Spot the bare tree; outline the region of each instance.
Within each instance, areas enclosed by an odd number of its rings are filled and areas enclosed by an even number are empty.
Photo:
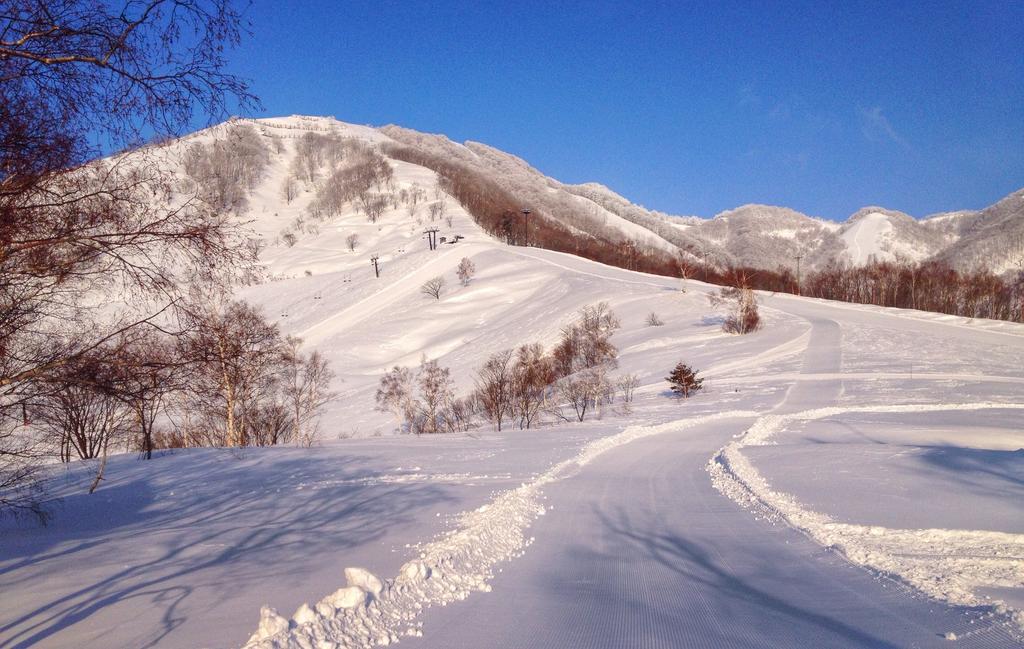
[[[633,401],[633,397],[635,390],[639,385],[639,377],[635,374],[627,374],[620,377],[617,383],[622,395],[622,399],[625,404],[629,404]]]
[[[408,368],[395,366],[381,378],[375,397],[376,404],[378,410],[392,413],[398,422],[400,430],[406,429],[406,423],[411,423],[418,408],[414,397],[414,381],[412,371]]]
[[[359,195],[359,206],[366,215],[369,222],[376,223],[387,209],[389,202],[389,195],[375,194],[365,192]]]
[[[429,280],[422,285],[420,291],[425,295],[432,297],[437,300],[439,300],[445,286],[445,281],[442,276],[438,276]]]
[[[510,414],[513,396],[513,374],[511,365],[512,349],[494,353],[485,363],[477,373],[476,384],[476,392],[482,409],[488,419],[496,425],[498,431],[501,431],[504,419]]]
[[[183,163],[185,171],[195,181],[199,191],[199,196],[205,203],[218,212],[231,211],[243,213],[248,203],[248,194],[257,184],[269,162],[270,152],[262,138],[250,124],[230,124],[223,136],[218,137],[208,144],[196,143],[187,148]]]
[[[298,196],[299,188],[298,182],[294,176],[290,175],[285,178],[285,179],[282,185],[282,192],[287,204],[290,204]]]
[[[713,294],[709,296],[711,304],[716,307],[724,306],[727,311],[722,327],[725,332],[729,333],[746,334],[754,332],[761,327],[761,323],[755,294],[752,289],[744,285],[733,287],[723,287],[717,295]]]
[[[318,417],[324,406],[335,398],[336,394],[329,389],[334,375],[327,362],[316,350],[307,357],[300,352],[301,339],[289,336],[286,340],[283,371],[284,379],[284,391],[290,406],[293,426],[292,438],[295,443],[304,446],[311,446],[318,437]]]
[[[177,303],[183,278],[217,278],[253,257],[234,221],[191,197],[171,199],[176,184],[158,147],[133,153],[130,165],[125,156],[89,163],[100,152],[95,142],[124,146],[137,143],[143,134],[173,135],[192,125],[198,113],[210,120],[225,116],[229,105],[238,99],[245,108],[254,102],[243,81],[225,72],[225,53],[239,38],[240,17],[228,0],[156,0],[113,4],[67,0],[14,0],[0,10],[0,212],[0,414],[0,485],[22,484],[33,472],[27,467],[35,442],[22,414],[48,382],[68,366],[121,335],[164,317]],[[131,301],[117,314],[93,306],[84,297],[116,290]],[[17,500],[5,497],[3,505],[18,507]]]
[[[37,403],[34,412],[37,423],[56,442],[61,461],[70,462],[73,454],[81,459],[94,459],[104,454],[111,440],[126,435],[130,412],[114,393],[109,367],[105,365],[99,354],[90,354],[71,365],[67,365],[58,380]]]
[[[617,365],[617,349],[609,339],[622,324],[606,302],[596,304],[587,306],[580,310],[577,321],[563,328],[561,339],[553,351],[556,368],[561,376],[567,376],[581,370],[603,365],[613,368]]]
[[[468,286],[472,278],[475,274],[476,270],[475,264],[467,257],[463,257],[458,264],[456,271],[457,276],[463,286]]]
[[[428,213],[432,222],[444,216],[445,212],[445,203],[439,200],[431,203],[428,207]]]
[[[455,400],[454,385],[450,377],[450,369],[440,367],[436,360],[428,360],[423,356],[417,377],[422,401],[421,413],[422,421],[419,427],[425,433],[438,433],[446,426],[445,420],[448,416],[448,409]]]
[[[598,406],[608,389],[607,375],[599,368],[591,368],[582,371],[572,376],[566,377],[559,382],[559,396],[571,406],[580,422],[584,421],[587,412],[592,408]]]
[[[283,341],[276,325],[270,324],[256,308],[244,302],[214,303],[201,306],[190,314],[192,331],[184,341],[183,350],[186,359],[197,366],[191,387],[199,401],[207,403],[213,412],[219,412],[223,427],[223,443],[227,446],[246,446],[247,413],[258,400],[254,399],[280,368],[280,361],[284,352]]]
[[[542,346],[536,343],[531,345],[523,345],[516,351],[514,364],[512,368],[512,380],[511,413],[518,421],[519,427],[529,429],[535,424],[543,407],[546,403],[548,388],[556,379],[553,360],[544,354]]]
[[[146,459],[151,459],[155,444],[155,431],[157,420],[164,412],[165,403],[171,392],[182,389],[186,380],[184,375],[189,369],[186,363],[178,354],[178,350],[174,342],[164,335],[154,332],[143,332],[128,343],[117,357],[116,393],[134,415],[134,422],[138,427],[138,447]]]
[[[355,251],[359,243],[359,235],[356,233],[352,233],[346,236],[346,244],[349,250],[353,252]]]

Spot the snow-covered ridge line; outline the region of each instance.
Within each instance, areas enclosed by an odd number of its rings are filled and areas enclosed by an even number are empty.
[[[423,635],[416,619],[423,608],[464,599],[474,591],[487,591],[496,565],[520,556],[533,541],[526,530],[544,512],[542,487],[572,475],[579,469],[610,450],[641,438],[688,429],[703,423],[723,419],[756,417],[758,413],[750,411],[728,411],[707,416],[678,420],[651,426],[630,426],[617,434],[591,442],[574,456],[555,465],[531,482],[499,494],[488,504],[460,515],[457,529],[422,547],[418,558],[404,564],[395,578],[381,580],[361,568],[348,568],[345,573],[348,584],[311,606],[304,603],[289,621],[269,607],[262,607],[259,626],[243,649],[328,649],[388,645],[399,640],[401,635]]]
[[[745,433],[721,449],[708,463],[707,468],[716,489],[742,506],[759,508],[779,517],[823,546],[837,550],[851,562],[881,573],[896,577],[927,595],[954,605],[992,607],[996,613],[1006,614],[1020,631],[1024,631],[1024,611],[1009,608],[1002,602],[985,599],[976,593],[979,587],[1024,588],[1024,534],[977,530],[924,529],[900,529],[834,522],[828,515],[807,509],[792,496],[775,490],[742,452],[743,447],[774,444],[773,437],[793,422],[815,420],[842,414],[870,412],[905,413],[999,409],[1024,409],[1024,404],[982,402],[961,404],[916,404],[885,406],[826,407],[791,414],[763,416]]]

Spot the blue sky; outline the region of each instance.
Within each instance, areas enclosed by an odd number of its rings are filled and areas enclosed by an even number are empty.
[[[920,216],[943,210],[981,208],[1024,186],[1024,2],[726,2],[465,2],[257,2],[247,13],[253,34],[232,56],[234,71],[252,79],[267,115],[302,114],[333,115],[344,121],[377,125],[394,123],[463,140],[481,141],[520,156],[543,172],[565,182],[597,181],[652,209],[705,216],[749,202],[783,205],[817,216],[841,220],[863,205],[881,205]]]

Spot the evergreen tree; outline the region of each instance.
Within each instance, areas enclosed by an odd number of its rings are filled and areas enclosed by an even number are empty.
[[[671,373],[666,379],[671,385],[672,390],[676,395],[684,398],[688,397],[692,393],[702,389],[702,385],[703,379],[697,377],[697,372],[684,363],[680,362],[675,367]]]

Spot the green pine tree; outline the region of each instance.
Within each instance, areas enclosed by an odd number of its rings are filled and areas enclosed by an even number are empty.
[[[675,367],[671,373],[666,379],[670,383],[672,391],[681,397],[686,398],[692,393],[702,389],[702,385],[703,379],[697,377],[697,372],[684,363],[680,362]]]

